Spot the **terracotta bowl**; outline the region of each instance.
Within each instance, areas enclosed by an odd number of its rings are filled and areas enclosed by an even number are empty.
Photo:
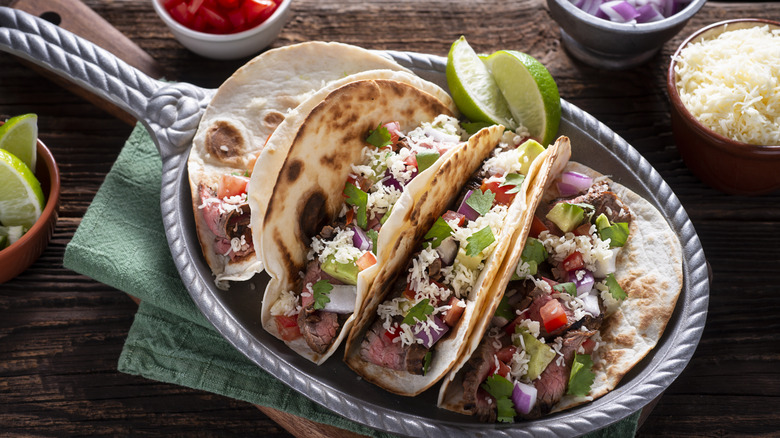
[[[0,284],[17,276],[37,260],[47,246],[57,222],[60,190],[60,180],[58,167],[52,154],[39,139],[37,145],[37,152],[38,158],[36,164],[35,174],[39,181],[46,200],[45,206],[41,215],[32,227],[15,243],[0,251]]]
[[[701,180],[713,188],[730,194],[753,195],[765,194],[780,189],[780,145],[761,146],[739,142],[723,136],[711,130],[698,121],[685,107],[680,98],[676,84],[675,61],[684,47],[691,42],[714,38],[725,31],[769,24],[770,28],[780,28],[780,22],[761,19],[735,19],[719,22],[705,27],[694,33],[679,46],[669,66],[667,78],[667,91],[671,104],[671,118],[674,140],[686,166]]]

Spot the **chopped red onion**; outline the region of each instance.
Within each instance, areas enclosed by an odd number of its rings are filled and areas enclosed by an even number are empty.
[[[568,280],[575,283],[577,291],[577,296],[589,293],[592,289],[594,285],[595,281],[594,277],[592,273],[588,271],[583,269],[583,270],[574,271],[570,272],[568,276]]]
[[[382,180],[382,184],[388,187],[393,187],[402,192],[403,188],[403,187],[401,183],[393,176],[389,170],[386,170],[385,174]]]
[[[367,251],[371,249],[372,244],[372,240],[367,236],[366,232],[359,227],[354,225],[353,230],[353,245],[357,248],[363,251]]]
[[[566,197],[575,195],[585,191],[593,184],[593,179],[583,174],[577,172],[569,171],[563,173],[557,183],[557,185],[560,195]]]
[[[572,4],[590,15],[620,23],[648,23],[658,21],[673,15],[685,8],[692,0],[570,0]]]
[[[466,194],[457,211],[459,213],[464,215],[468,221],[473,221],[479,218],[480,214],[465,202],[469,199],[473,192],[473,190],[469,190]]]
[[[415,337],[423,341],[422,345],[429,349],[445,334],[449,331],[449,327],[438,316],[434,315],[430,317],[435,327],[432,327],[428,330],[426,330],[427,322],[419,322],[414,326],[413,331],[415,333]]]
[[[534,386],[517,381],[515,381],[511,397],[516,411],[520,414],[529,414],[534,407],[537,397],[537,390]]]
[[[357,293],[357,287],[354,285],[333,285],[333,287],[328,295],[330,300],[324,307],[323,310],[340,314],[349,314],[354,312]]]
[[[436,250],[444,266],[450,266],[453,264],[458,252],[459,246],[458,242],[451,236],[450,236],[443,240],[442,240],[441,244],[436,248]]]

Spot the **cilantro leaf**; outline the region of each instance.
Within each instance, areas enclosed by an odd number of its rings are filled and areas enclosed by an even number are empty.
[[[527,239],[521,255],[521,261],[528,263],[529,267],[529,275],[535,275],[538,271],[538,265],[547,260],[548,254],[542,242],[536,238],[528,237]]]
[[[371,250],[376,256],[377,252],[377,245],[378,233],[375,229],[370,229],[366,231],[367,236],[371,239],[372,245]]]
[[[599,235],[602,240],[610,239],[610,248],[621,247],[625,245],[629,235],[629,231],[628,224],[624,222],[621,222],[599,229]]]
[[[391,144],[391,135],[386,127],[380,125],[374,130],[369,131],[369,135],[366,139],[366,142],[378,148],[382,148],[383,147]]]
[[[319,310],[324,308],[326,304],[330,302],[329,294],[333,288],[333,287],[328,281],[323,279],[313,284],[312,288],[314,301],[314,309]]]
[[[473,190],[470,196],[466,200],[466,204],[469,206],[482,216],[489,212],[495,198],[495,195],[492,191],[488,190],[484,193],[480,190]]]
[[[519,192],[523,182],[526,176],[518,173],[513,173],[506,175],[505,180],[499,187],[508,186],[515,186],[506,192],[508,194],[517,193]]]
[[[627,295],[615,278],[613,273],[609,273],[606,277],[605,281],[610,293],[614,299],[619,300],[623,300],[627,298]]]
[[[428,316],[432,314],[434,310],[433,306],[429,304],[429,299],[425,298],[412,307],[404,318],[402,322],[409,325],[412,325],[419,321],[421,322],[426,320]]]
[[[569,378],[567,394],[578,396],[586,396],[590,390],[595,378],[595,374],[592,370],[593,363],[590,355],[587,354],[583,355],[575,353],[575,355]]]
[[[433,352],[429,351],[425,354],[423,361],[423,375],[426,375],[428,371],[430,368],[431,363],[432,353]]]
[[[444,217],[439,217],[428,232],[425,234],[424,239],[427,240],[432,239],[431,245],[434,249],[438,247],[444,239],[448,238],[453,231],[452,229],[443,218]]]
[[[494,242],[495,238],[489,225],[484,227],[484,228],[472,234],[467,240],[468,243],[465,249],[467,256],[475,256],[479,254]]]
[[[487,378],[481,386],[485,390],[496,399],[497,407],[497,420],[503,422],[512,422],[516,413],[514,408],[514,404],[510,398],[514,387],[511,381],[502,376],[497,374],[493,374]]]
[[[418,172],[422,172],[428,168],[436,162],[440,156],[439,152],[433,151],[421,151],[416,154],[417,168],[418,166]]]
[[[343,193],[347,196],[346,203],[353,206],[357,207],[356,218],[358,226],[364,229],[367,227],[367,206],[368,194],[350,182],[347,182]]]
[[[567,282],[563,283],[560,283],[552,287],[553,290],[563,293],[567,293],[573,297],[577,295],[576,286],[574,282]]]

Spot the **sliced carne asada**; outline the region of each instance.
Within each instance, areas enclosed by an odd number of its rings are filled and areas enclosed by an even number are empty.
[[[566,391],[574,355],[583,342],[593,335],[596,332],[585,332],[577,330],[568,332],[563,338],[562,345],[560,349],[562,356],[562,361],[558,358],[554,359],[542,373],[539,378],[534,384],[537,390],[537,404],[540,414],[544,415],[550,412],[554,405],[559,401]]]

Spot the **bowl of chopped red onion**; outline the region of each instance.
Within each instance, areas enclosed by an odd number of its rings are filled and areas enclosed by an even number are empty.
[[[679,32],[693,15],[701,9],[706,0],[546,0],[551,14],[560,27],[564,46],[573,57],[587,64],[597,68],[618,70],[632,68],[647,62],[662,48],[663,44]]]

